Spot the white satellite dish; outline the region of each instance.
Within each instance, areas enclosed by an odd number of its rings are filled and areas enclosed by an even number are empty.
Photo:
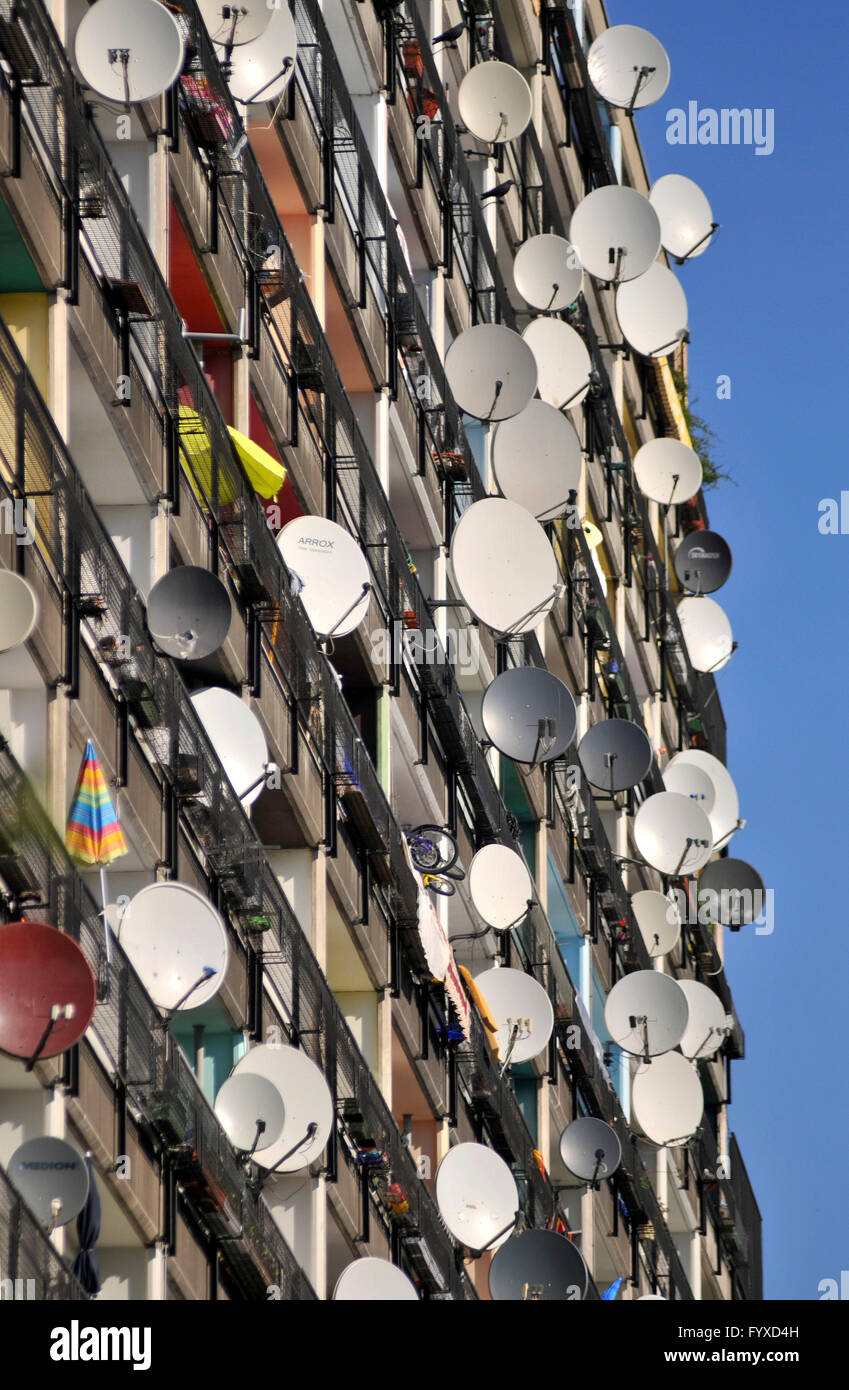
[[[630,347],[644,356],[660,358],[667,357],[688,334],[688,307],[685,293],[674,273],[666,266],[655,261],[644,274],[619,286],[616,293],[616,314],[623,335]]]
[[[353,632],[366,617],[370,600],[371,578],[366,558],[356,540],[341,526],[320,516],[300,516],[288,523],[277,537],[277,543],[287,567],[300,583],[299,595],[315,632],[322,637],[344,637]]]
[[[505,498],[522,506],[541,522],[547,522],[563,514],[569,505],[575,505],[580,484],[582,465],[582,446],[575,427],[563,413],[545,401],[533,400],[522,412],[498,425],[493,438],[491,461],[497,485]]]
[[[678,1052],[669,1052],[649,1063],[641,1063],[633,1077],[631,1099],[633,1119],[649,1139],[658,1145],[673,1145],[686,1143],[698,1129],[701,1123],[704,1109],[704,1096],[697,1068]]]
[[[660,220],[662,245],[666,251],[680,262],[700,256],[707,250],[717,228],[709,201],[699,186],[688,178],[674,173],[661,177],[653,184],[648,197]]]
[[[516,1064],[534,1059],[547,1045],[554,1027],[553,1007],[546,992],[533,976],[521,970],[502,968],[484,970],[474,980],[483,995],[497,1026],[497,1041],[503,1070],[509,1064]]]
[[[165,881],[150,885],[134,895],[120,919],[119,941],[155,1004],[166,1011],[197,1008],[214,997],[223,984],[229,964],[229,944],[227,930],[223,920],[208,899],[191,887],[176,881]]]
[[[226,587],[216,575],[202,567],[181,565],[167,572],[155,583],[148,596],[147,607],[148,626],[156,643],[167,655],[184,660],[200,660],[214,653],[226,639],[232,619],[231,603]]]
[[[607,997],[604,1013],[605,1026],[612,1041],[631,1054],[647,1058],[664,1054],[679,1044],[687,1026],[688,1016],[687,1000],[676,980],[656,970],[642,970],[623,976],[613,987]]]
[[[564,1129],[561,1135],[559,1148],[562,1161],[571,1173],[587,1182],[595,1184],[614,1175],[621,1161],[621,1145],[615,1131],[604,1120],[589,1116],[579,1116]]]
[[[640,933],[649,956],[655,959],[663,956],[674,950],[680,939],[681,927],[680,913],[674,900],[659,892],[651,890],[642,890],[631,896],[631,905]]]
[[[469,889],[473,905],[485,923],[497,930],[506,931],[517,925],[525,916],[534,898],[534,888],[530,873],[522,856],[507,846],[499,844],[490,844],[478,851],[472,859],[468,876]]]
[[[635,189],[620,185],[606,185],[591,192],[579,203],[572,217],[569,236],[577,250],[584,269],[602,281],[616,283],[633,279],[645,273],[656,259],[660,249],[660,224],[656,213],[647,199]]]
[[[519,334],[502,325],[480,324],[465,330],[451,344],[445,358],[446,379],[457,404],[467,413],[486,422],[507,419],[525,409],[533,397],[537,387],[537,366],[534,354]]]
[[[234,49],[229,60],[228,86],[235,100],[246,105],[255,102],[268,102],[279,97],[288,85],[294,73],[297,50],[297,40],[294,20],[287,0],[283,0],[278,9],[272,9],[266,27],[252,42],[243,43]]]
[[[518,762],[532,764],[549,761],[562,755],[573,741],[577,719],[576,705],[571,693],[562,681],[547,669],[536,667],[514,667],[505,671],[488,686],[481,705],[481,717],[488,740],[504,755]]]
[[[235,1074],[228,1077],[218,1091],[214,1106],[215,1112],[230,1141],[237,1150],[250,1154],[262,1163],[258,1155],[277,1141],[282,1133],[285,1113],[281,1095],[272,1082],[262,1076],[250,1074],[239,1075]]]
[[[472,1251],[495,1249],[509,1237],[520,1209],[519,1195],[514,1178],[508,1166],[492,1149],[478,1143],[462,1143],[450,1149],[440,1162],[435,1179],[435,1194],[441,1216],[452,1236]]]
[[[581,291],[583,275],[579,255],[569,241],[557,235],[546,233],[529,237],[519,248],[514,259],[513,274],[517,291],[531,307],[551,313],[561,311],[574,303]]]
[[[533,353],[537,368],[537,385],[541,399],[559,410],[573,408],[582,402],[591,385],[592,363],[585,342],[577,331],[561,319],[540,316],[529,323],[522,334],[524,340]]]
[[[663,777],[666,788],[699,800],[710,821],[716,850],[724,846],[739,826],[739,800],[735,784],[725,765],[716,757],[700,749],[688,749],[674,755],[664,770]]]
[[[27,580],[9,570],[0,569],[0,653],[17,648],[27,641],[36,628],[39,617],[39,605],[37,594]]]
[[[589,79],[596,91],[610,104],[630,111],[647,107],[660,100],[667,88],[670,78],[670,62],[664,47],[651,33],[637,26],[623,24],[608,28],[594,40],[586,57]]]
[[[497,633],[515,635],[532,631],[538,627],[552,607],[560,588],[556,558],[544,530],[525,508],[512,501],[490,497],[476,502],[463,513],[451,536],[450,557],[456,587],[463,602],[478,619]]]
[[[419,1301],[415,1287],[404,1272],[387,1260],[375,1257],[366,1257],[356,1260],[343,1270],[336,1283],[332,1297],[332,1301]]]
[[[701,461],[695,451],[681,441],[669,438],[655,438],[645,443],[638,449],[633,461],[634,474],[641,490],[648,498],[667,506],[683,502],[694,496],[701,488],[703,473]]]
[[[11,1156],[7,1166],[9,1180],[42,1226],[51,1230],[72,1221],[82,1210],[88,1197],[90,1182],[88,1167],[83,1156],[73,1145],[58,1137],[44,1136],[31,1139],[19,1146]]]
[[[221,0],[197,0],[198,6],[209,34],[215,43],[222,46],[239,45],[248,43],[260,37],[268,27],[276,8],[288,7],[286,0],[281,0],[278,7],[266,0],[239,0],[238,4],[230,5]]]
[[[476,138],[500,145],[521,135],[530,123],[533,112],[533,102],[530,88],[521,73],[512,65],[496,61],[488,61],[474,65],[464,77],[457,92],[458,109],[461,121]]]
[[[689,979],[681,979],[679,985],[686,995],[689,1012],[688,1023],[680,1042],[681,1053],[690,1060],[705,1059],[714,1056],[732,1030],[724,1006],[716,993],[701,982]]]
[[[262,1044],[253,1048],[238,1061],[233,1071],[233,1076],[256,1075],[269,1080],[281,1095],[284,1109],[284,1124],[279,1138],[263,1151],[261,1163],[264,1167],[280,1172],[293,1172],[308,1166],[323,1151],[331,1132],[334,1121],[333,1099],[323,1073],[302,1050],[280,1045]]]
[[[264,788],[264,779],[269,759],[267,743],[260,723],[247,704],[230,692],[220,687],[209,687],[192,695],[191,700],[196,712],[232,786],[243,805],[247,806],[257,799]]]
[[[729,620],[724,610],[715,600],[704,597],[690,597],[682,600],[678,606],[677,613],[691,665],[696,671],[708,673],[717,671],[726,665],[733,652],[733,635]]]
[[[687,797],[671,792],[661,792],[648,797],[638,809],[633,825],[634,840],[639,853],[645,861],[664,875],[673,877],[695,874],[709,859],[713,848],[710,822],[706,813],[698,804]]]
[[[74,39],[76,63],[84,83],[109,100],[126,104],[144,102],[156,98],[169,89],[180,74],[184,60],[184,42],[176,21],[165,7],[154,0],[99,0],[85,12]]]

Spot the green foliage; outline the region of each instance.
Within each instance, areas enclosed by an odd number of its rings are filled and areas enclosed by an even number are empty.
[[[720,441],[715,432],[704,418],[694,412],[693,407],[699,402],[697,397],[690,399],[688,384],[682,371],[673,371],[672,375],[674,384],[680,400],[682,412],[689,432],[693,447],[700,459],[703,469],[703,479],[702,488],[706,491],[718,485],[719,481],[729,481],[737,485],[736,480],[727,472],[721,469],[714,457],[715,448]]]

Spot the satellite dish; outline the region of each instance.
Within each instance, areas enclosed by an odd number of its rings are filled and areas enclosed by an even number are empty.
[[[249,1154],[262,1164],[261,1153],[277,1141],[282,1133],[285,1115],[282,1097],[273,1083],[264,1077],[251,1074],[234,1074],[227,1078],[217,1093],[214,1110],[230,1141],[238,1151]]]
[[[229,57],[228,85],[233,96],[239,103],[266,102],[276,99],[287,87],[294,73],[297,50],[295,23],[287,0],[283,0],[278,8],[272,8],[265,26],[260,35],[236,48]],[[252,5],[250,19],[259,7]]]
[[[633,826],[634,839],[639,853],[646,862],[663,874],[673,877],[695,873],[709,860],[713,848],[710,822],[704,810],[689,798],[673,792],[661,792],[648,797],[638,809]]]
[[[706,251],[717,228],[708,199],[696,183],[682,175],[670,174],[657,179],[650,190],[649,199],[660,220],[662,245],[666,251],[680,262],[700,256]]]
[[[415,1286],[405,1274],[388,1260],[375,1257],[366,1257],[356,1260],[345,1268],[336,1283],[332,1297],[332,1301],[419,1301]]]
[[[594,1117],[586,1116],[575,1119],[563,1130],[560,1140],[560,1156],[566,1168],[577,1177],[592,1184],[611,1177],[618,1168],[622,1158],[620,1142],[614,1130],[604,1121]]]
[[[734,928],[750,924],[762,915],[766,901],[766,890],[761,877],[754,868],[744,861],[732,858],[718,858],[705,868],[698,881],[699,910],[713,922]]]
[[[534,667],[519,667],[505,671],[492,682],[484,694],[481,709],[481,716],[486,736],[500,752],[518,762],[533,764],[549,761],[562,755],[573,741],[577,719],[575,701],[565,685],[549,671]]]
[[[726,541],[718,533],[710,531],[694,531],[683,539],[676,550],[674,558],[674,570],[683,588],[697,594],[709,594],[721,588],[730,576],[732,565],[732,553]]]
[[[695,671],[710,673],[720,670],[727,664],[733,652],[733,635],[729,620],[724,610],[716,601],[705,597],[683,599],[678,606],[677,613],[690,662]]]
[[[576,250],[565,238],[549,233],[531,236],[520,247],[514,259],[513,273],[516,289],[530,306],[546,312],[557,312],[574,303],[580,293],[582,284],[582,267]]]
[[[19,647],[31,636],[37,625],[39,616],[39,605],[37,596],[31,585],[22,577],[9,570],[0,569],[0,654]]]
[[[683,502],[694,496],[701,488],[703,473],[701,461],[695,451],[681,441],[668,438],[655,438],[642,445],[635,455],[633,462],[634,472],[640,488],[647,497],[667,506]]]
[[[653,750],[645,731],[633,722],[622,719],[600,720],[588,730],[579,744],[578,753],[582,768],[589,782],[594,786],[611,793],[635,787],[647,776],[653,762]]]
[[[214,997],[223,983],[229,964],[229,941],[224,922],[208,899],[191,887],[176,881],[165,881],[149,885],[132,898],[121,919],[119,940],[155,1004],[166,1011],[197,1008]]]
[[[575,407],[583,400],[589,390],[593,366],[584,340],[576,330],[559,318],[540,317],[531,321],[523,332],[523,339],[533,352],[537,369],[537,385],[541,399],[559,410]]]
[[[576,503],[582,468],[582,450],[579,437],[571,421],[556,408],[544,401],[534,399],[522,412],[498,425],[493,437],[491,460],[496,483],[505,498],[522,506],[543,523],[561,516],[569,506]]]
[[[446,379],[457,404],[467,413],[486,422],[507,419],[525,409],[533,397],[537,387],[537,366],[534,354],[519,334],[502,325],[480,324],[465,330],[450,345],[444,363]]]
[[[220,0],[197,0],[199,9],[209,34],[215,43],[222,46],[239,45],[248,43],[260,37],[268,27],[275,7],[266,0],[239,0],[238,5],[229,5]]]
[[[97,984],[89,963],[78,944],[67,934],[40,922],[17,921],[0,925],[0,1051],[27,1060],[56,1056],[78,1042],[92,1020],[97,998]]]
[[[547,1045],[554,1027],[553,1007],[545,990],[533,976],[521,970],[502,968],[491,968],[476,976],[475,982],[485,999],[491,1014],[497,1024],[497,1042],[503,1069],[508,1065],[531,1060],[542,1052]]]
[[[491,1298],[496,1301],[580,1301],[585,1298],[589,1279],[587,1267],[580,1249],[566,1236],[550,1230],[529,1229],[509,1238],[494,1255],[488,1274],[488,1285]]]
[[[700,749],[689,749],[675,755],[666,766],[663,775],[667,790],[690,796],[699,801],[710,819],[715,851],[727,842],[739,826],[739,802],[735,784],[724,764],[714,756]]]
[[[552,607],[560,587],[556,558],[544,530],[525,508],[512,501],[489,497],[476,502],[463,513],[453,532],[450,549],[450,557],[455,583],[463,602],[477,618],[498,633],[517,635],[537,628]]]
[[[532,120],[533,106],[531,90],[521,73],[512,65],[496,61],[487,61],[474,66],[463,78],[457,92],[458,109],[461,121],[476,138],[498,145],[513,140],[522,134]]]
[[[253,1075],[264,1077],[274,1085],[282,1098],[284,1109],[284,1125],[280,1137],[263,1152],[261,1162],[264,1167],[280,1172],[293,1172],[306,1167],[321,1154],[326,1145],[334,1123],[334,1107],[332,1095],[322,1072],[301,1049],[263,1044],[253,1048],[238,1061],[233,1072],[234,1076]]]
[[[688,334],[688,307],[685,293],[674,273],[666,266],[655,261],[644,274],[619,286],[616,293],[616,314],[623,336],[633,350],[647,357],[663,358],[673,351]]]
[[[583,267],[595,277],[606,282],[628,281],[644,274],[656,259],[660,249],[660,225],[657,215],[648,200],[635,189],[620,185],[607,185],[590,192],[578,205],[571,220],[570,238],[577,250]]]
[[[126,104],[144,102],[159,96],[170,88],[180,74],[184,61],[184,42],[176,21],[165,7],[154,0],[99,0],[86,11],[77,30],[75,41],[75,59],[84,83],[109,100]]]
[[[222,581],[209,570],[195,566],[179,566],[162,576],[150,591],[147,606],[148,627],[157,644],[167,655],[184,660],[198,660],[210,655],[222,645],[229,631],[232,613],[229,595]]]
[[[700,1126],[704,1108],[704,1100],[701,1082],[696,1067],[678,1052],[669,1052],[649,1064],[641,1063],[633,1077],[631,1101],[633,1118],[648,1138],[658,1145],[675,1145],[687,1142]]]
[[[662,893],[651,890],[642,890],[631,896],[631,906],[646,949],[651,958],[659,958],[671,952],[680,940],[681,920],[678,908],[674,901]]]
[[[262,793],[268,758],[268,748],[260,723],[247,704],[230,692],[220,687],[209,687],[192,695],[191,700],[206,733],[222,764],[224,771],[243,805],[248,806]]]
[[[435,1183],[435,1194],[441,1216],[452,1236],[473,1252],[496,1248],[508,1238],[520,1209],[519,1195],[512,1173],[505,1162],[491,1149],[478,1143],[461,1143],[450,1149],[438,1166]]]
[[[624,976],[613,986],[606,1000],[604,1014],[605,1026],[612,1041],[631,1054],[646,1058],[658,1056],[678,1046],[686,1028],[688,1019],[687,999],[676,980],[656,970],[641,970]]]
[[[344,637],[353,632],[367,615],[370,600],[371,578],[366,558],[353,536],[340,525],[319,516],[300,516],[287,524],[277,537],[277,543],[287,568],[300,582],[299,595],[315,632],[322,637]]]
[[[472,903],[485,923],[497,930],[505,931],[517,925],[527,913],[529,905],[534,899],[534,888],[530,873],[521,855],[508,847],[500,844],[489,844],[474,854],[469,870],[468,881]]]
[[[681,1053],[690,1060],[704,1059],[713,1057],[732,1030],[724,1006],[716,993],[703,983],[688,979],[681,979],[678,984],[686,996],[689,1012],[688,1022],[680,1043]]]
[[[26,1203],[40,1225],[49,1229],[70,1223],[81,1212],[87,1200],[90,1183],[88,1167],[83,1156],[71,1144],[59,1138],[44,1136],[27,1141],[16,1149],[8,1163],[7,1174],[13,1186]]]
[[[607,29],[594,40],[586,57],[589,79],[596,91],[611,105],[632,111],[650,106],[660,100],[667,88],[670,78],[670,62],[664,47],[649,31],[633,25],[618,25]]]

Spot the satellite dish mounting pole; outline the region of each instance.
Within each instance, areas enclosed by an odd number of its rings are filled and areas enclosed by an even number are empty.
[[[716,222],[712,222],[708,231],[695,243],[691,249],[682,256],[675,258],[677,265],[682,265],[695,254],[697,250],[715,234],[722,225]]]
[[[630,102],[626,110],[627,117],[633,117],[636,101],[642,86],[646,83],[648,79],[657,69],[652,66],[643,66],[638,69],[634,68],[637,73],[637,78]]]
[[[130,56],[130,51],[127,47],[118,49],[109,49],[108,56],[110,64],[121,63],[124,93],[124,105],[127,112],[131,110],[128,67]]]
[[[26,1064],[25,1071],[31,1072],[42,1053],[57,1022],[62,1018],[70,1020],[74,1017],[76,1011],[73,1003],[63,1004],[54,1004],[51,1008],[50,1018],[42,1034],[35,1051]]]

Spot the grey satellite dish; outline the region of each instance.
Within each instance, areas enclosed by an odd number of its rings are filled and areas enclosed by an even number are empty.
[[[259,721],[246,703],[230,692],[220,687],[210,687],[191,695],[191,701],[210,741],[236,794],[245,806],[250,805],[263,792],[268,761],[268,747]]]
[[[720,670],[727,664],[734,650],[732,629],[727,615],[717,602],[707,597],[684,598],[678,605],[677,614],[691,664],[696,671],[710,673]]]
[[[646,108],[660,100],[667,88],[670,78],[669,58],[662,44],[649,32],[637,26],[623,24],[608,28],[594,40],[587,56],[588,76],[594,88],[609,104],[630,110]]]
[[[299,581],[299,595],[314,631],[323,638],[347,636],[357,628],[367,615],[370,599],[371,577],[365,555],[352,535],[341,526],[320,516],[296,517],[284,527],[276,539],[287,568]]]
[[[680,262],[700,256],[706,251],[718,226],[714,221],[710,203],[701,189],[695,182],[681,175],[671,174],[662,177],[653,184],[649,194],[649,199],[660,220],[662,244],[665,250]]]
[[[159,1008],[168,1011],[197,1008],[214,997],[223,983],[229,964],[229,940],[223,920],[208,899],[191,887],[176,881],[164,881],[150,885],[134,895],[120,919],[119,940],[151,997]]]
[[[332,1301],[420,1301],[414,1285],[400,1269],[387,1260],[375,1257],[366,1257],[356,1260],[343,1270],[336,1283],[332,1297]]]
[[[700,1127],[704,1110],[704,1097],[698,1070],[678,1052],[669,1052],[649,1064],[641,1063],[632,1079],[632,1119],[652,1142],[663,1146],[686,1143]]]
[[[681,441],[668,438],[655,438],[642,445],[634,457],[633,464],[636,479],[643,493],[652,500],[667,506],[683,502],[694,496],[701,488],[703,473],[701,461],[695,451]]]
[[[619,286],[616,293],[616,314],[623,336],[631,348],[644,356],[658,358],[667,357],[688,334],[688,307],[685,293],[674,273],[667,267],[655,261],[644,274]]]
[[[577,1117],[563,1130],[560,1140],[560,1156],[566,1168],[577,1177],[594,1185],[612,1176],[618,1168],[621,1161],[621,1146],[615,1131],[603,1120],[589,1116]]]
[[[664,956],[673,950],[680,940],[681,920],[678,908],[674,901],[665,895],[654,890],[642,890],[632,896],[631,905],[640,933],[649,956],[655,959]]]
[[[653,750],[645,731],[631,721],[620,719],[607,719],[595,723],[583,737],[578,748],[579,761],[589,782],[594,786],[611,793],[636,787],[647,776],[653,762]]]
[[[546,312],[558,312],[575,302],[581,290],[582,280],[582,267],[576,250],[567,239],[549,233],[531,236],[520,247],[514,259],[513,272],[516,289],[530,306]]]
[[[678,1046],[687,1026],[688,1016],[687,1000],[676,980],[656,970],[644,970],[625,975],[614,985],[607,997],[604,1013],[605,1026],[612,1041],[631,1054],[645,1058],[661,1055]]]
[[[547,1045],[554,1027],[554,1016],[551,1002],[545,990],[533,976],[521,970],[505,968],[492,968],[482,972],[476,977],[475,982],[485,999],[497,1027],[497,1040],[503,1071],[509,1065],[528,1061],[539,1055]]]
[[[531,667],[521,667],[506,670],[490,684],[483,697],[481,715],[487,737],[500,752],[518,762],[532,764],[549,761],[562,755],[573,741],[577,719],[575,701],[565,685],[548,670]]]
[[[513,1175],[506,1163],[489,1147],[477,1143],[461,1143],[450,1149],[440,1162],[435,1179],[435,1194],[441,1216],[452,1236],[473,1252],[495,1249],[507,1239],[514,1226],[520,1207],[519,1195]]]
[[[268,27],[276,8],[288,8],[287,0],[281,0],[278,7],[266,0],[239,0],[239,4],[229,5],[220,0],[198,0],[198,6],[210,36],[215,43],[224,46],[246,44],[260,37]]]
[[[524,507],[542,523],[555,519],[576,504],[582,469],[582,446],[575,427],[563,413],[543,400],[533,400],[522,412],[497,426],[492,443],[492,466],[497,484],[504,497]]]
[[[75,59],[84,83],[109,100],[126,104],[143,102],[156,98],[169,89],[180,74],[184,60],[184,42],[176,21],[165,7],[154,0],[99,0],[85,13],[78,27],[75,40]]]
[[[537,387],[537,366],[534,354],[519,334],[502,325],[480,324],[465,330],[451,344],[445,357],[445,371],[447,382],[458,405],[469,414],[486,422],[507,419],[525,409],[533,397]]]
[[[464,603],[477,618],[498,633],[516,635],[535,630],[550,610],[560,589],[559,573],[554,552],[543,529],[524,507],[508,500],[490,497],[476,502],[463,513],[452,534],[450,557],[455,584]]]
[[[279,1139],[262,1151],[262,1166],[280,1173],[293,1172],[306,1167],[320,1155],[327,1143],[334,1121],[333,1099],[323,1073],[302,1050],[290,1047],[262,1044],[253,1048],[237,1062],[233,1072],[234,1076],[253,1075],[263,1077],[272,1083],[282,1098],[284,1110],[284,1123]]]
[[[297,50],[297,40],[294,20],[287,0],[283,0],[279,8],[272,9],[266,27],[252,42],[243,43],[234,49],[229,60],[228,86],[235,100],[246,105],[256,102],[266,102],[276,99],[287,87],[294,73]]]
[[[646,198],[635,189],[619,185],[607,185],[590,192],[578,205],[571,220],[570,238],[577,250],[584,268],[596,278],[606,282],[628,281],[644,274],[656,259],[660,249],[660,225],[657,215]]]
[[[696,594],[709,594],[724,586],[732,570],[732,553],[726,541],[716,532],[704,530],[692,532],[681,541],[674,555],[674,569],[682,587]]]
[[[88,1196],[90,1181],[88,1168],[82,1153],[62,1139],[45,1136],[27,1141],[15,1150],[7,1165],[8,1177],[41,1226],[51,1229],[69,1223],[82,1211]]]
[[[226,1079],[217,1093],[214,1106],[215,1112],[230,1141],[237,1150],[254,1156],[261,1163],[259,1155],[277,1141],[282,1133],[285,1113],[282,1097],[273,1083],[264,1077],[251,1074],[234,1074]]]
[[[705,868],[698,881],[699,908],[712,922],[735,928],[750,924],[762,915],[766,903],[766,890],[761,877],[754,868],[744,861],[732,858],[718,858]]]
[[[739,802],[735,784],[724,764],[712,755],[700,749],[687,749],[673,756],[663,772],[664,782],[668,790],[691,796],[700,801],[711,823],[715,850],[723,846],[739,826]]]
[[[541,399],[559,410],[573,408],[582,402],[591,385],[592,363],[584,340],[576,330],[558,318],[540,317],[530,321],[523,333],[523,339],[533,352],[537,368],[537,385]]]
[[[707,814],[696,802],[680,794],[669,792],[661,792],[648,797],[638,809],[633,825],[633,835],[639,853],[645,861],[664,875],[674,877],[696,873],[708,860],[712,852],[712,832]]]
[[[522,134],[530,123],[534,111],[531,90],[521,73],[512,65],[496,61],[475,64],[461,81],[457,94],[458,108],[461,121],[476,138],[497,144],[513,140]]]
[[[525,917],[534,898],[534,888],[530,873],[522,856],[507,846],[499,844],[492,844],[484,847],[474,855],[469,869],[468,882],[472,903],[485,923],[497,930],[506,931],[518,925]]]
[[[529,1229],[510,1237],[494,1256],[488,1274],[489,1295],[495,1301],[581,1301],[586,1297],[589,1275],[581,1250],[568,1237],[552,1230]]]
[[[31,585],[22,577],[8,570],[0,569],[0,654],[18,647],[28,640],[37,626],[39,615],[39,604],[37,596]]]
[[[209,570],[195,566],[179,566],[162,576],[150,591],[147,604],[148,627],[156,643],[167,655],[184,660],[198,660],[210,655],[222,645],[228,634],[232,615],[229,595],[222,581]]]
[[[711,1058],[718,1051],[732,1030],[724,1006],[716,993],[707,986],[695,980],[683,979],[678,982],[687,999],[689,1013],[687,1026],[680,1042],[681,1053],[690,1060]]]

